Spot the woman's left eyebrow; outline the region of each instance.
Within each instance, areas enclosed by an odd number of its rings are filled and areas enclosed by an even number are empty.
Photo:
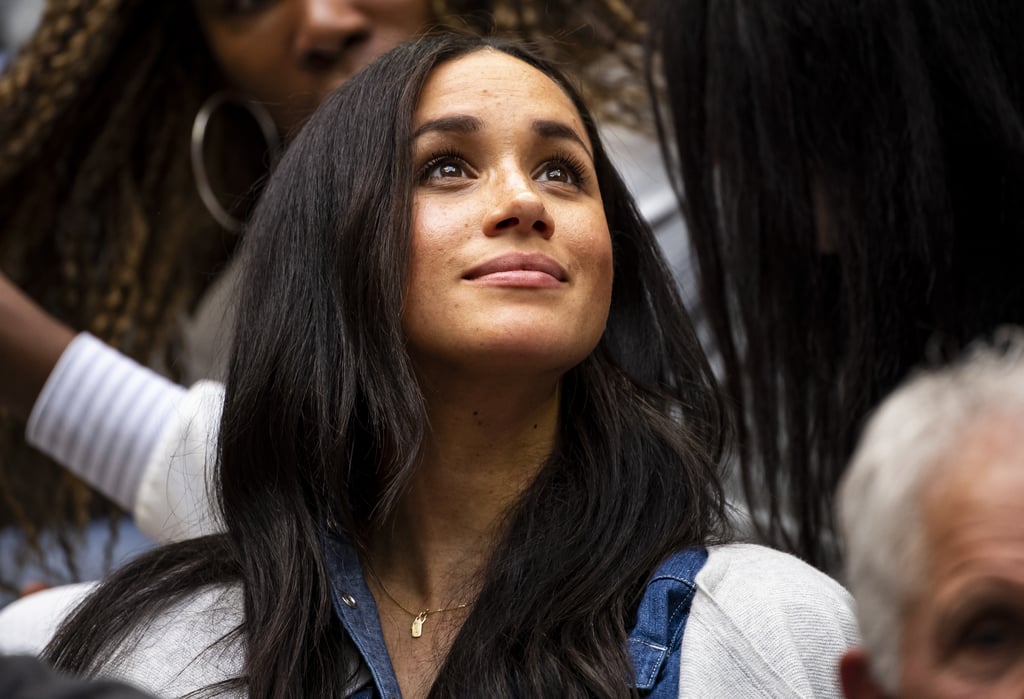
[[[547,120],[535,120],[532,125],[534,131],[541,137],[552,139],[563,139],[573,141],[580,145],[592,160],[593,157],[588,147],[578,133],[570,126],[562,122]]]
[[[455,116],[444,117],[426,122],[417,128],[411,136],[414,140],[424,134],[431,132],[440,132],[460,134],[468,134],[478,132],[483,128],[482,121],[474,116],[464,115],[453,115]]]

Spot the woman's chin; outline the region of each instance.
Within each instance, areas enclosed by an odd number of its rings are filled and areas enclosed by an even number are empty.
[[[525,381],[535,376],[538,380],[556,379],[583,360],[593,350],[593,346],[562,342],[542,337],[530,339],[521,336],[514,338],[479,338],[476,342],[464,344],[449,351],[434,353],[414,359],[415,363],[422,368],[434,364],[452,379],[461,374],[470,379],[477,380],[492,377],[497,380],[512,378]]]

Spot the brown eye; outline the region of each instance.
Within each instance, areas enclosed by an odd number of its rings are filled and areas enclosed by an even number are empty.
[[[429,170],[427,174],[427,178],[456,178],[466,176],[463,168],[457,163],[449,161],[438,164]]]
[[[553,165],[544,169],[541,177],[542,181],[550,181],[561,182],[569,184],[576,184],[576,176],[566,168],[558,165]]]
[[[557,154],[549,160],[541,164],[535,172],[534,177],[537,181],[557,183],[577,188],[581,188],[586,179],[584,175],[585,167],[576,157],[568,154]]]
[[[419,171],[417,180],[422,184],[441,181],[468,178],[473,176],[471,169],[463,157],[456,152],[446,150],[431,157]]]

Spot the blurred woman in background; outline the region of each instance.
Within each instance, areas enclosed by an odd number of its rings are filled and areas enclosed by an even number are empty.
[[[727,392],[738,411],[741,482],[755,523],[768,540],[824,567],[834,568],[833,493],[868,411],[921,360],[945,356],[1001,324],[1024,322],[1024,289],[1020,272],[1024,243],[1024,48],[1019,40],[1024,5],[996,0],[860,1],[652,0],[649,27],[651,86],[658,99],[662,135],[695,252],[702,301],[723,366]]]

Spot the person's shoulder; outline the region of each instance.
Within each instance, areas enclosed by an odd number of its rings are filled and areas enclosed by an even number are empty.
[[[50,588],[19,599],[0,610],[0,654],[11,655],[20,654],[39,655],[53,636],[58,626],[81,601],[93,590],[95,583],[80,583]]]
[[[838,681],[838,662],[844,651],[859,642],[852,598],[838,582],[793,556],[761,546],[745,544],[708,547],[708,559],[696,577],[697,588],[683,641],[681,689],[695,696],[722,695],[797,696],[802,697],[841,696]]]
[[[826,604],[828,609],[851,609],[853,603],[850,595],[837,581],[798,558],[778,550],[755,544],[730,544],[708,547],[708,559],[698,577],[699,586],[720,600],[736,596],[738,603],[770,603],[774,605],[798,605],[819,602]]]
[[[243,619],[243,593],[239,585],[203,587],[171,604],[132,635],[113,656],[109,667],[103,673],[146,689],[160,696],[181,696],[210,685],[239,676],[242,671],[244,655],[243,640],[237,632]]]
[[[730,623],[726,626],[741,634],[762,636],[766,623],[770,621],[790,630],[806,631],[812,635],[827,634],[829,639],[842,638],[852,644],[859,640],[852,597],[837,581],[794,556],[763,546],[751,544],[732,544],[708,548],[708,560],[697,576],[698,600],[694,604],[709,604],[716,614],[726,617]]]
[[[181,696],[206,686],[238,676],[242,669],[243,651],[241,637],[235,633],[243,619],[243,601],[240,585],[204,587],[169,604],[160,612],[130,633],[128,639],[112,652],[100,670],[102,676],[125,681],[161,696]],[[59,626],[94,589],[97,583],[84,583],[53,588],[19,600],[0,611],[0,653],[38,655],[53,636]]]

